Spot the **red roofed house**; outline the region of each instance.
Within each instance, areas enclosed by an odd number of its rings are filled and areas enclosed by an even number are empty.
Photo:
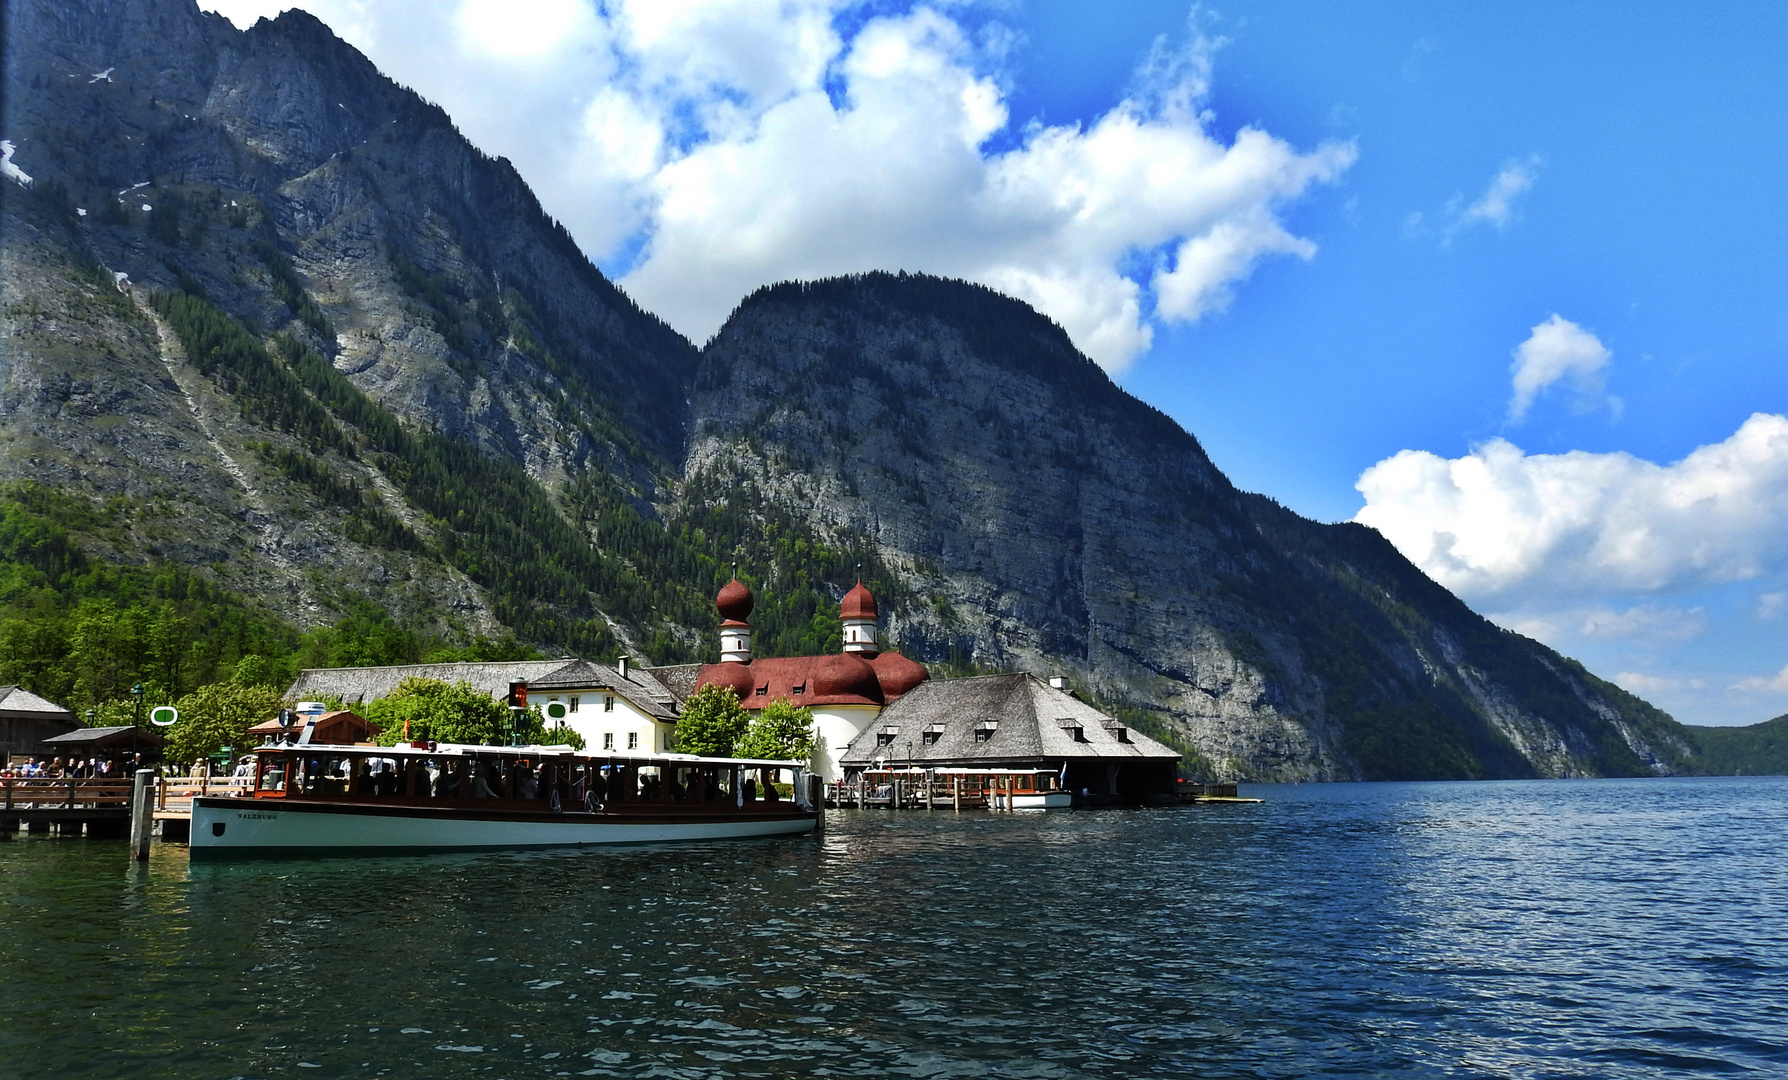
[[[927,669],[897,652],[880,652],[876,639],[877,608],[873,596],[860,582],[840,601],[844,643],[842,653],[826,656],[754,658],[751,651],[751,628],[748,620],[755,601],[748,587],[735,579],[722,588],[716,600],[721,617],[721,663],[701,665],[691,690],[712,684],[732,687],[747,710],[756,711],[779,697],[813,710],[816,740],[814,766],[829,782],[843,778],[839,758],[857,735],[873,723],[887,705],[929,678]]]

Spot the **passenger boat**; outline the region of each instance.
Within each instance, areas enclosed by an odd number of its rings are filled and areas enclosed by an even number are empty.
[[[254,783],[235,796],[198,796],[192,802],[190,856],[195,859],[291,855],[382,854],[513,849],[782,836],[814,832],[819,813],[806,790],[804,770],[789,761],[707,758],[684,754],[592,755],[562,747],[501,747],[410,743],[394,747],[363,745],[270,745],[254,750]],[[792,770],[794,798],[778,796],[775,777]]]

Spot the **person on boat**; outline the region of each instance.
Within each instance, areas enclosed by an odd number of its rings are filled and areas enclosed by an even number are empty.
[[[492,789],[483,770],[474,767],[472,771],[469,785],[471,798],[497,798],[497,792]]]
[[[779,802],[779,795],[773,780],[771,769],[766,768],[761,771],[764,802]]]
[[[743,785],[742,800],[746,804],[754,803],[757,799],[757,780],[750,778],[746,778]]]
[[[539,798],[539,785],[534,771],[524,765],[520,770],[516,788],[516,794],[518,798],[531,800]]]
[[[443,762],[435,778],[434,789],[434,796],[440,798],[451,798],[457,796],[458,785],[451,769]]]

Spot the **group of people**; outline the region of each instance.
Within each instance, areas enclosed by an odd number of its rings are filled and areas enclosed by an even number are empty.
[[[106,758],[66,759],[54,757],[49,759],[35,758],[18,765],[0,765],[0,778],[45,779],[110,779],[127,778],[132,774],[129,763],[120,764]]]

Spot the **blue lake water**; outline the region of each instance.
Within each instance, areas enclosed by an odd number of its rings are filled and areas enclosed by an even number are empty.
[[[1009,814],[835,811],[820,839],[505,855],[188,866],[181,847],[159,846],[147,867],[130,866],[122,843],[21,837],[0,847],[0,1077],[1231,1077],[1374,1076],[1657,1077],[1712,1074],[1788,1075],[1788,779],[1336,785],[1251,788],[1264,805]]]

